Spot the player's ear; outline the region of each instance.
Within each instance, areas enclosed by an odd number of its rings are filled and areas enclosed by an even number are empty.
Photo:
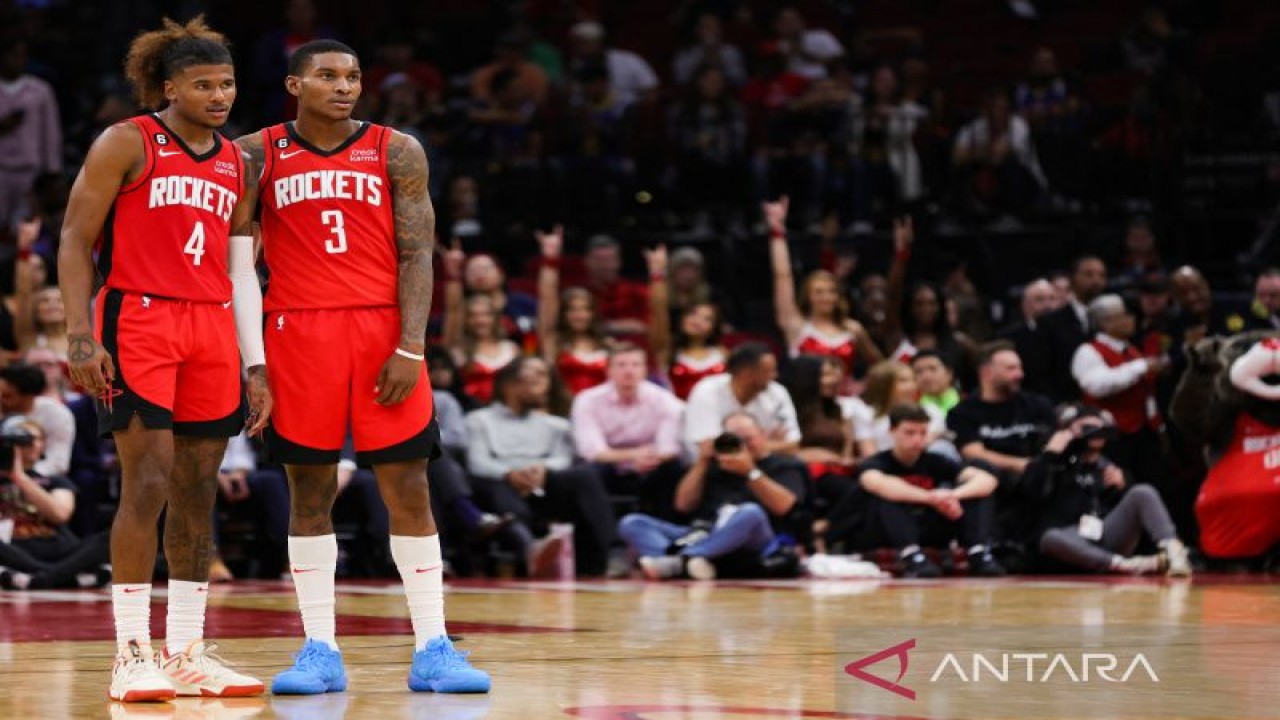
[[[177,99],[178,95],[177,87],[173,80],[167,78],[163,83],[163,92],[164,96],[169,103],[173,103]]]
[[[285,79],[285,85],[287,92],[296,97],[300,95],[301,87],[300,88],[301,78],[293,75],[288,75]]]

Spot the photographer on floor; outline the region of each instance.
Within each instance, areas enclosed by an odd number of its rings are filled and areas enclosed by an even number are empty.
[[[1158,493],[1148,484],[1129,485],[1125,472],[1103,455],[1103,450],[1116,431],[1109,414],[1088,404],[1070,403],[1059,408],[1056,429],[1043,451],[1028,464],[1023,483],[1039,512],[1038,547],[1042,555],[1077,569],[1126,574],[1166,573],[1171,576],[1188,576],[1192,573],[1187,552]],[[1160,551],[1154,555],[1133,555],[1144,532],[1155,542]]]
[[[45,431],[33,419],[15,416],[0,426],[0,466],[9,469],[0,473],[0,588],[14,590],[101,586],[109,582],[109,533],[105,531],[81,540],[66,527],[75,509],[75,485],[64,476],[45,477],[34,468],[45,451]]]
[[[731,563],[738,573],[763,575],[786,560],[784,551],[776,557],[771,555],[780,531],[798,539],[810,520],[805,516],[807,471],[803,464],[792,456],[769,453],[769,438],[754,417],[745,411],[735,411],[723,421],[723,433],[716,438],[681,479],[675,495],[675,511],[695,518],[690,525],[671,523],[643,513],[630,513],[619,522],[619,535],[638,552],[640,567],[649,579],[665,579],[686,576],[701,580],[713,579],[718,575],[717,559],[726,564],[730,555],[743,556],[744,563]]]

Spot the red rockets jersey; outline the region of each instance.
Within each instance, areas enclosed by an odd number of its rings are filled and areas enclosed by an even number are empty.
[[[260,185],[261,224],[264,256],[270,275],[264,306],[267,311],[397,306],[398,254],[395,240],[391,185],[387,175],[386,154],[391,129],[365,122],[349,139],[329,152],[316,148],[295,133],[292,122],[263,129],[264,170]]]
[[[107,288],[198,302],[230,303],[233,292],[227,269],[230,217],[243,191],[243,161],[238,146],[215,133],[213,147],[198,156],[153,113],[129,119],[143,134],[146,164],[138,179],[121,187],[109,213],[98,243],[98,266]]]

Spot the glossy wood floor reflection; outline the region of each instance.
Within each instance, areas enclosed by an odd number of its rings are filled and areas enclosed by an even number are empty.
[[[849,580],[734,583],[457,583],[449,586],[447,609],[450,626],[477,665],[493,674],[495,690],[488,696],[439,696],[407,692],[405,682],[412,637],[398,585],[340,583],[338,625],[351,682],[348,693],[308,698],[194,699],[156,705],[118,705],[105,700],[113,644],[108,596],[104,591],[0,593],[0,718],[120,718],[344,720],[348,718],[459,720],[474,718],[701,720],[713,718],[871,718],[841,706],[842,683],[855,682],[845,673],[837,639],[882,627],[949,628],[995,624],[1033,640],[1042,628],[1175,625],[1193,632],[1212,626],[1265,630],[1280,627],[1280,586],[1264,576],[1207,578],[1175,585],[1161,580],[1041,579],[910,581]],[[266,679],[290,663],[300,631],[289,583],[243,582],[214,588],[207,634],[218,642],[218,652],[242,670]],[[1252,683],[1264,679],[1273,699],[1280,695],[1280,646],[1242,656],[1235,646],[1208,649],[1248,667]],[[1002,716],[992,709],[932,704],[911,717],[982,718]],[[153,625],[163,627],[163,591],[153,607]],[[1187,705],[1189,716],[1210,716],[1193,704]],[[1204,684],[1216,682],[1210,672],[1195,672]],[[1276,709],[1259,706],[1254,717],[1267,717]],[[1206,662],[1202,651],[1186,661]],[[1183,683],[1178,692],[1197,692]],[[893,680],[893,670],[878,673]]]

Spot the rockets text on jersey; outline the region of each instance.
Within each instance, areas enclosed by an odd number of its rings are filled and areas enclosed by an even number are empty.
[[[291,123],[263,129],[264,170],[261,180],[261,220],[264,255],[271,279],[265,302],[266,311],[397,306],[398,256],[395,242],[392,194],[387,171],[387,146],[392,130],[364,122],[347,140],[332,150],[319,149],[298,136]]]
[[[231,298],[231,285],[227,272],[230,219],[243,191],[243,162],[238,147],[215,133],[212,148],[198,155],[155,114],[138,116],[129,120],[142,134],[146,164],[139,178],[121,188],[107,218],[99,244],[98,264],[107,288],[198,302],[227,303]]]

